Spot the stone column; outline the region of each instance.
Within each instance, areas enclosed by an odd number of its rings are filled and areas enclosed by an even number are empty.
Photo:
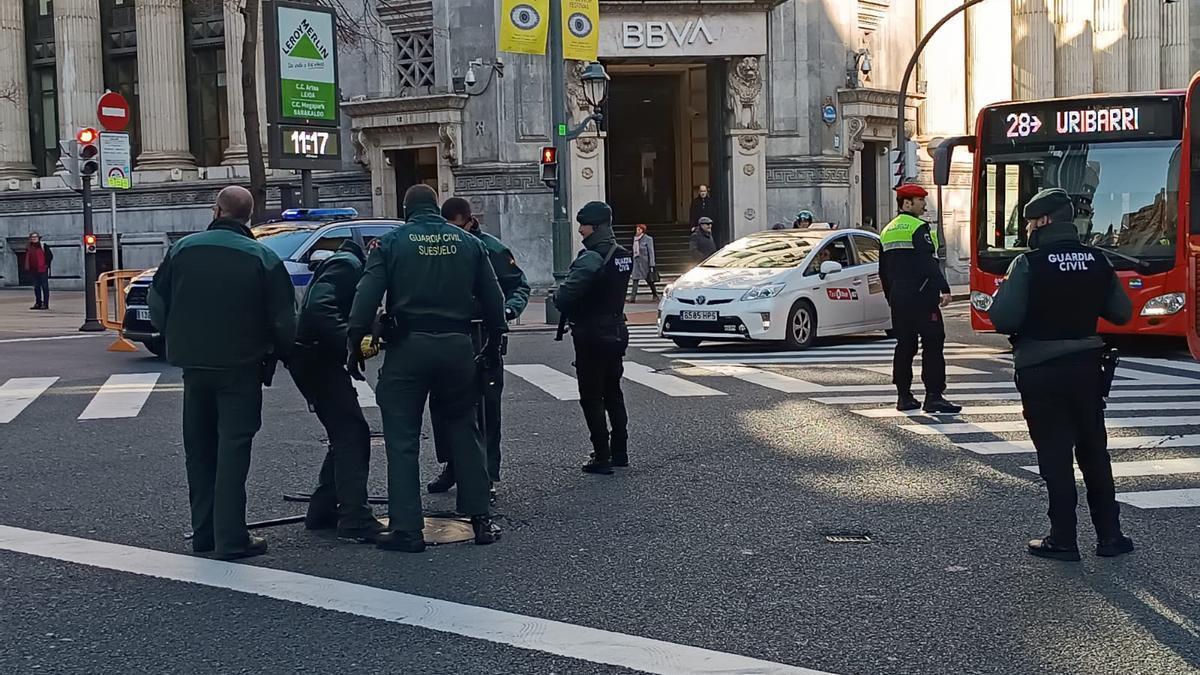
[[[1166,88],[1186,88],[1190,82],[1189,57],[1189,11],[1187,2],[1179,2],[1163,6],[1163,19],[1161,61],[1161,87]]]
[[[98,99],[104,93],[99,0],[57,0],[54,5],[54,24],[60,139],[74,138],[79,127],[93,127],[97,126],[96,111]]]
[[[1094,69],[1094,88],[1097,93],[1118,92],[1125,92],[1129,90],[1129,60],[1127,0],[1095,0]]]
[[[241,11],[243,4],[240,0],[223,0],[224,36],[226,71],[227,111],[229,125],[229,141],[223,157],[222,165],[242,165],[248,163],[248,151],[244,119],[244,102],[241,79],[242,75],[242,46],[245,30],[245,21]]]
[[[33,178],[34,170],[32,165],[29,128],[27,74],[25,62],[25,37],[22,0],[0,0],[0,93],[3,97],[0,101],[0,180]]]
[[[1129,86],[1132,91],[1151,91],[1159,88],[1161,80],[1161,50],[1162,4],[1161,0],[1130,0],[1130,65]]]
[[[1054,96],[1055,46],[1055,31],[1050,15],[1049,0],[1012,0],[1012,30],[1013,96],[1019,100],[1047,98]]]
[[[1094,9],[1093,0],[1057,0],[1055,15],[1056,34],[1055,87],[1056,95],[1068,96],[1092,93],[1094,85],[1093,46],[1093,23]]]
[[[731,238],[736,239],[768,227],[766,183],[766,147],[767,138],[766,121],[763,117],[763,83],[760,65],[764,57],[749,56],[733,59],[729,65],[727,100],[729,118],[727,143],[730,161],[727,167],[731,218]]]
[[[194,169],[196,163],[189,150],[184,31],[182,0],[136,0],[135,14],[138,37],[138,63],[141,152],[138,161],[138,170]]]

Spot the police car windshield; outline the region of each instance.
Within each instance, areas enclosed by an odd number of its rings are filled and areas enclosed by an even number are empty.
[[[701,268],[794,268],[799,266],[818,242],[825,238],[827,233],[814,233],[810,235],[802,232],[783,233],[782,232],[750,236],[736,241],[726,246],[702,263]]]
[[[990,272],[1003,273],[1012,257],[1028,249],[1025,219],[1021,215],[1026,202],[1042,188],[1061,187],[1071,195],[1076,209],[1075,224],[1082,242],[1114,251],[1113,264],[1119,269],[1139,269],[1138,259],[1158,271],[1164,271],[1173,265],[1178,236],[1177,213],[1181,142],[1177,140],[1023,146],[1019,151],[988,153],[984,158],[986,165],[982,178],[984,189],[979,191],[981,212],[976,231],[980,267]]]
[[[282,260],[290,259],[301,245],[312,235],[313,229],[289,229],[258,236],[257,240],[269,248]]]

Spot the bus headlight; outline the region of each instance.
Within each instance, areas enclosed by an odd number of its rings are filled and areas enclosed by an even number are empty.
[[[1161,295],[1150,299],[1144,306],[1140,313],[1141,316],[1166,316],[1176,314],[1184,308],[1185,304],[1185,294],[1178,292]]]
[[[971,291],[971,304],[973,308],[980,312],[985,313],[989,311],[993,303],[993,296],[977,291]]]

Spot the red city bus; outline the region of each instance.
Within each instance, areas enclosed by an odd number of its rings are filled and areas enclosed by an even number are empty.
[[[1188,335],[1187,287],[1189,215],[1181,188],[1189,182],[1190,160],[1183,147],[1186,122],[1184,91],[1147,94],[1103,95],[991,105],[980,112],[974,137],[951,139],[937,155],[939,174],[948,174],[949,153],[955,145],[973,146],[974,158],[970,280],[973,329],[980,331],[993,330],[985,310],[1014,257],[1028,250],[1023,207],[1042,188],[1063,187],[1076,203],[1076,225],[1082,242],[1104,249],[1134,305],[1134,319],[1123,327],[1100,321],[1100,333],[1169,336]]]

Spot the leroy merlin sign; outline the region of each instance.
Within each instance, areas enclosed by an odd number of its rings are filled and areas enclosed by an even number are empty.
[[[335,14],[324,8],[276,1],[268,15],[274,18],[270,39],[274,64],[269,64],[278,82],[278,109],[274,111],[278,120],[324,124],[338,124],[337,66],[335,33]]]

